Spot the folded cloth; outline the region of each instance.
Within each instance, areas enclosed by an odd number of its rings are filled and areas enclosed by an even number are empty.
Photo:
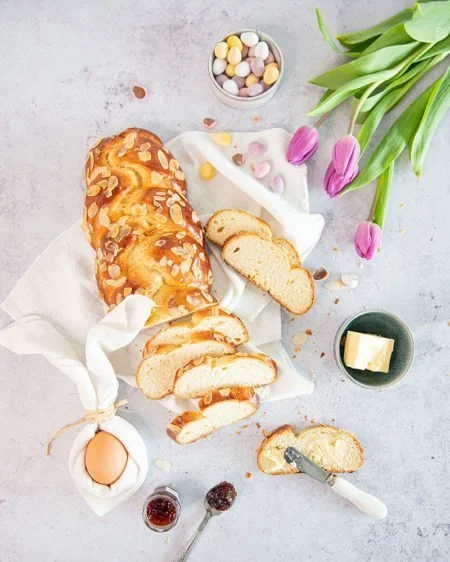
[[[85,351],[79,354],[70,336],[63,336],[53,322],[37,314],[23,316],[0,332],[0,343],[17,354],[42,354],[51,363],[71,378],[76,385],[82,405],[90,419],[74,440],[69,457],[69,468],[75,484],[84,499],[98,515],[103,515],[134,493],[144,481],[148,470],[148,462],[145,444],[136,429],[127,421],[116,415],[116,405],[118,382],[114,369],[108,357],[110,353],[129,344],[143,328],[154,305],[150,298],[138,295],[131,295],[90,329],[87,333]],[[94,482],[86,471],[84,460],[85,447],[100,428],[116,436],[128,451],[128,460],[124,472],[114,484],[106,486]],[[85,421],[81,419],[68,426],[80,425]]]
[[[270,224],[276,236],[284,236],[294,244],[304,261],[319,239],[323,225],[323,216],[308,213],[308,196],[305,166],[292,167],[285,159],[285,153],[290,137],[289,133],[281,129],[272,129],[258,133],[234,133],[231,145],[225,149],[213,143],[213,135],[201,132],[187,132],[166,144],[179,161],[186,175],[190,201],[204,220],[217,210],[228,207],[243,209],[260,216]],[[99,297],[95,277],[95,253],[85,240],[78,221],[66,230],[47,247],[18,282],[0,307],[16,321],[13,325],[16,342],[6,339],[5,333],[0,333],[0,343],[19,353],[27,353],[29,317],[35,315],[60,335],[55,343],[44,338],[39,349],[37,334],[33,353],[41,353],[64,372],[78,369],[78,358],[84,356],[89,330],[100,322],[108,309]],[[279,367],[279,380],[267,390],[263,400],[271,401],[312,392],[313,384],[308,374],[296,369],[281,345],[281,317],[279,305],[261,291],[250,284],[222,261],[218,249],[211,245],[210,252],[214,277],[214,289],[223,307],[238,314],[249,328],[250,344],[271,355]],[[245,153],[248,143],[255,140],[268,146],[263,158],[271,163],[272,173],[283,175],[286,187],[284,195],[277,195],[262,183],[255,179],[249,168],[250,159],[243,167],[236,166],[230,158],[235,151]],[[104,350],[117,376],[135,387],[134,373],[144,342],[152,332],[146,329],[135,339],[117,351]],[[210,161],[219,173],[209,183],[199,179],[198,168],[206,160]],[[178,413],[182,406],[172,399],[161,401]],[[56,345],[55,353],[60,359],[55,363],[51,345]],[[117,393],[117,381],[109,391],[112,396]]]

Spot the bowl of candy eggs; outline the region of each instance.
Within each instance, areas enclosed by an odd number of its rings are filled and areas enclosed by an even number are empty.
[[[251,29],[244,29],[230,34],[216,44],[209,58],[209,73],[214,93],[225,103],[235,108],[256,108],[269,101],[277,91],[284,72],[284,62],[282,53],[278,45],[270,36],[263,32]]]

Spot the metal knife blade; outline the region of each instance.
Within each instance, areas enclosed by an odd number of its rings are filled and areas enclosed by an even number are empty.
[[[293,447],[289,447],[285,450],[284,457],[286,462],[295,464],[298,469],[303,473],[308,475],[322,483],[326,483],[331,474],[327,472],[311,460],[306,456]]]

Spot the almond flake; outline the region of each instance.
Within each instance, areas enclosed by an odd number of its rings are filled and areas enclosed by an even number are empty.
[[[163,256],[161,260],[159,261],[159,265],[162,267],[166,266],[168,261],[166,256]]]
[[[359,281],[357,276],[353,274],[341,274],[340,280],[345,286],[353,289],[357,286]]]
[[[123,144],[123,145],[126,149],[130,149],[133,148],[135,142],[137,137],[137,133],[129,133],[129,135],[128,133],[124,139]]]
[[[118,287],[122,286],[126,283],[127,279],[126,276],[124,276],[117,279],[108,279],[106,280],[106,284],[113,287]]]
[[[172,267],[171,271],[171,275],[175,277],[179,274],[180,269],[178,265],[176,264]]]
[[[202,290],[201,292],[204,298],[210,303],[211,303],[215,300],[214,299],[211,294],[208,293]]]
[[[174,174],[177,179],[181,181],[184,181],[185,179],[185,175],[182,171],[178,170],[174,172]]]
[[[169,424],[168,426],[168,430],[176,434],[177,434],[181,431],[181,427],[180,427],[177,425],[173,424]]]
[[[191,295],[187,295],[186,300],[187,303],[192,306],[200,306],[202,303],[201,299],[198,298]]]
[[[131,293],[132,295],[132,288],[130,287],[126,287],[125,289],[124,287],[123,293],[124,297],[126,297],[130,295]]]
[[[328,289],[333,291],[346,289],[346,286],[339,280],[332,280],[328,282],[327,282],[325,286]]]
[[[189,271],[191,267],[192,261],[188,259],[185,260],[184,259],[180,265],[180,270],[182,274],[187,274]],[[201,302],[197,303],[200,304],[201,304]]]
[[[293,337],[292,341],[294,345],[303,345],[308,339],[308,334],[305,332],[299,332]]]
[[[189,311],[186,306],[182,305],[179,305],[178,308],[179,313],[183,315],[185,315],[189,314]]]
[[[159,195],[155,195],[153,199],[153,201],[156,201],[161,202],[166,200],[167,199],[163,196]],[[155,206],[157,206],[156,203]]]
[[[131,208],[131,212],[132,216],[141,216],[146,214],[147,210],[147,208],[145,204],[144,204],[134,203]]]
[[[139,150],[142,152],[148,151],[151,147],[151,143],[149,142],[147,142],[143,144],[139,147]]]
[[[169,250],[174,254],[180,256],[184,256],[188,253],[183,248],[176,246],[174,247],[173,247]]]
[[[158,154],[158,159],[162,167],[162,168],[167,170],[169,168],[169,164],[167,158],[165,154],[162,150],[158,150],[157,156]]]
[[[144,162],[150,161],[152,159],[152,155],[150,151],[142,151],[138,153],[139,159]]]
[[[221,389],[219,390],[219,394],[224,397],[226,397],[230,395],[231,389],[229,388],[224,388],[226,389]]]
[[[194,223],[196,223],[196,224],[200,222],[197,214],[194,210],[193,212],[192,210],[191,217]]]
[[[123,301],[124,297],[122,293],[118,293],[116,297],[116,305],[118,305]]]
[[[154,244],[154,246],[159,247],[164,246],[166,244],[167,240],[163,239],[159,239],[161,240],[157,240]]]
[[[175,224],[184,226],[185,225],[185,221],[183,218],[183,216],[181,208],[178,204],[174,204],[170,209],[169,213],[171,218]]]
[[[121,147],[117,153],[118,158],[119,157],[123,157],[127,152],[127,149],[124,147],[122,147],[122,149]]]
[[[120,266],[116,265],[118,264],[113,264],[109,266],[108,267],[108,272],[111,278],[115,279],[120,277],[119,276],[121,275],[121,271]]]
[[[120,242],[131,233],[131,228],[127,226],[120,227],[120,229],[119,234],[114,237],[117,241],[118,242]]]
[[[153,461],[153,464],[162,471],[167,473],[171,471],[171,464],[169,461],[160,459],[157,459]]]
[[[119,182],[117,176],[110,176],[107,184],[108,189],[112,191],[117,186]]]
[[[162,223],[166,223],[168,219],[162,214],[160,213],[155,213],[154,218],[156,221],[157,222]]]
[[[87,191],[87,195],[90,196],[95,196],[99,194],[101,190],[101,188],[98,184],[94,184],[88,188]]]
[[[185,231],[181,231],[176,234],[177,239],[181,240],[182,239],[186,236],[187,233]]]
[[[207,394],[207,395],[203,397],[203,403],[206,407],[207,406],[212,403],[212,394]]]
[[[108,205],[107,207],[106,205],[101,207],[99,214],[99,221],[100,225],[104,227],[109,229],[111,224],[110,221],[108,214]]]
[[[96,202],[93,202],[89,207],[87,213],[88,217],[91,219],[92,219],[97,215],[98,211],[98,207]]]

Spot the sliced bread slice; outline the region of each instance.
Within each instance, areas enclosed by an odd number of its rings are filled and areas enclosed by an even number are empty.
[[[260,353],[239,353],[220,357],[205,356],[194,360],[178,371],[175,382],[173,394],[179,398],[190,399],[200,397],[217,390],[238,386],[247,387],[256,387],[273,383],[277,377],[277,367],[275,362],[267,355]]]
[[[283,238],[278,238],[273,240],[273,242],[282,248],[285,252],[288,258],[289,263],[291,267],[301,267],[301,261],[298,253],[294,246],[287,240]]]
[[[189,336],[185,341],[175,345],[163,345],[155,347],[147,347],[144,351],[144,357],[136,371],[136,381],[138,387],[144,395],[153,400],[161,399],[172,392],[177,371],[191,361],[204,355],[218,356],[235,353],[235,347],[220,336],[211,332],[200,332]]]
[[[217,306],[193,314],[190,318],[172,322],[158,332],[145,344],[149,347],[167,344],[175,344],[183,341],[191,334],[201,332],[209,331],[223,335],[227,341],[236,345],[240,345],[248,341],[248,333],[246,328],[242,321],[236,316],[221,309]]]
[[[287,447],[292,446],[296,448],[325,470],[334,473],[353,472],[361,467],[364,461],[363,454],[363,448],[355,436],[348,432],[331,426],[322,425],[309,428],[301,431],[296,435],[291,426],[286,425],[277,429],[264,440],[259,449],[257,456],[258,466],[262,472],[273,475],[280,474],[288,474],[300,472],[295,466],[287,463],[284,459],[284,453]]]
[[[244,233],[231,237],[224,245],[222,249],[222,256],[225,262],[258,287],[268,292],[272,297],[289,311],[295,314],[302,314],[308,311],[314,303],[315,293],[313,278],[309,271],[301,267],[291,267],[286,253],[281,247],[271,240],[267,240],[257,235]]]
[[[269,224],[257,217],[243,210],[228,209],[220,210],[213,214],[207,223],[205,230],[207,238],[214,243],[222,247],[225,242],[232,236],[245,232],[257,234],[263,238],[272,239],[272,233]]]
[[[199,401],[199,411],[186,411],[172,420],[168,427],[167,434],[179,444],[189,444],[205,437],[220,428],[238,421],[254,414],[258,408],[258,398],[253,389],[238,387],[214,392],[206,396]]]

